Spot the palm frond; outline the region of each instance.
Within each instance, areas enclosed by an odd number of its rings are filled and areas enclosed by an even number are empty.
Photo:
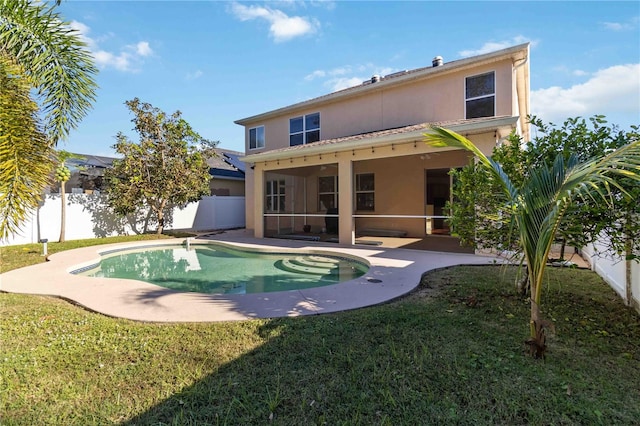
[[[463,136],[453,131],[437,126],[432,126],[428,132],[423,134],[427,145],[440,148],[445,147],[449,147],[463,149],[472,152],[482,166],[486,168],[491,174],[495,176],[508,197],[513,201],[517,191],[510,178],[504,171],[500,165],[487,156],[469,140]]]
[[[44,189],[48,183],[53,164],[53,150],[41,129],[37,113],[38,109],[36,104],[29,96],[30,85],[24,78],[18,66],[0,52],[0,239],[5,239],[11,235],[17,233],[27,217],[39,204]]]
[[[0,0],[0,51],[11,57],[21,65],[23,71],[36,89],[43,105],[44,117],[44,131],[54,144],[59,140],[67,137],[70,130],[76,127],[82,118],[87,114],[95,100],[96,83],[94,77],[97,73],[91,54],[77,32],[73,31],[54,10],[55,7],[23,0]]]

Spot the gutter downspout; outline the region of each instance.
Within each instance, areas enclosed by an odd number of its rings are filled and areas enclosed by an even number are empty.
[[[528,49],[527,50],[527,55],[522,62],[516,65],[514,65],[513,71],[514,77],[516,81],[516,92],[518,92],[517,73],[518,69],[519,69],[527,64],[529,60],[529,56]],[[518,122],[517,126],[520,134],[524,136],[523,134],[523,130],[520,124],[520,120],[518,120]],[[527,109],[530,113],[530,108],[529,101],[527,98]],[[518,115],[522,114],[522,111],[520,111],[520,106],[518,103]],[[519,97],[518,95],[518,99],[519,101]],[[520,93],[517,94],[520,95]],[[526,86],[525,89],[526,91]]]

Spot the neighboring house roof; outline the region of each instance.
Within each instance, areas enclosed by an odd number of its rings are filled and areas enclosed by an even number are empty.
[[[214,149],[218,155],[207,160],[207,163],[210,168],[209,172],[213,177],[223,179],[238,179],[245,180],[245,164],[237,159],[244,154],[240,152],[218,148]]]
[[[96,177],[104,175],[104,170],[113,165],[113,161],[117,159],[117,158],[112,157],[73,153],[75,154],[71,154],[79,158],[70,158],[66,160],[66,164],[72,169],[83,168],[80,170],[80,174]]]
[[[215,148],[217,156],[206,160],[210,168],[209,174],[215,178],[238,179],[245,179],[245,165],[238,158],[243,155],[241,152],[219,148]],[[73,155],[81,158],[69,158],[66,162],[70,168],[76,168],[83,167],[81,173],[96,177],[97,176],[103,176],[105,168],[112,167],[114,161],[118,159],[117,157],[111,157],[74,153]]]
[[[443,127],[460,133],[471,134],[495,130],[511,131],[515,127],[519,116],[501,116],[499,117],[487,117],[471,119],[462,119],[420,124],[364,133],[332,139],[323,140],[308,144],[291,146],[255,154],[244,156],[241,160],[248,163],[308,155],[334,152],[358,148],[362,146],[373,147],[417,140],[423,138],[423,134],[431,127]]]
[[[400,85],[411,81],[463,70],[467,68],[511,58],[514,62],[518,61],[522,64],[526,63],[529,55],[529,42],[493,52],[468,58],[448,62],[438,66],[433,66],[398,72],[382,77],[375,83],[369,80],[360,85],[334,92],[308,100],[256,115],[234,121],[237,125],[245,125],[272,118],[295,111],[318,106],[327,103],[341,101],[351,97],[358,96],[369,91],[374,91]],[[529,114],[528,105],[523,105],[520,109],[521,113],[525,116]]]
[[[112,166],[113,162],[116,158],[112,157],[92,155],[80,154],[73,154],[82,158],[72,158],[66,161],[67,163],[79,166],[92,167],[104,168]]]

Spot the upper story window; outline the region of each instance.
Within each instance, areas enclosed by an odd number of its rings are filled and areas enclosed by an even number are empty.
[[[484,74],[468,77],[465,80],[466,119],[495,116],[495,72],[490,72]]]
[[[249,149],[254,149],[263,148],[265,145],[264,126],[260,126],[253,128],[249,129]]]
[[[290,146],[312,143],[320,140],[320,113],[315,113],[293,118],[290,119]]]

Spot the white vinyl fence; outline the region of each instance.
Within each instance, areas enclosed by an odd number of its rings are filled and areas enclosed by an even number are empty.
[[[611,253],[606,251],[604,246],[600,244],[594,244],[583,248],[582,251],[583,256],[590,264],[592,269],[606,281],[627,303],[635,308],[640,314],[640,264],[637,260],[628,261],[623,257]],[[627,288],[628,286],[630,290],[628,295]]]
[[[144,226],[144,213],[136,217],[123,218],[116,216],[106,203],[106,196],[97,194],[85,194],[67,193],[66,198],[66,225],[65,236],[66,240],[82,239],[120,235],[129,235],[141,232]],[[245,198],[241,196],[208,196],[197,202],[189,204],[183,209],[175,208],[166,214],[165,229],[170,230],[181,229],[195,231],[203,231],[238,228],[245,228]],[[12,236],[8,241],[0,241],[0,246],[35,243],[42,239],[47,239],[51,242],[58,241],[60,235],[61,215],[61,205],[60,194],[48,194],[40,208],[33,212],[30,219],[25,223],[20,234]],[[149,231],[155,231],[155,223],[149,223]]]

